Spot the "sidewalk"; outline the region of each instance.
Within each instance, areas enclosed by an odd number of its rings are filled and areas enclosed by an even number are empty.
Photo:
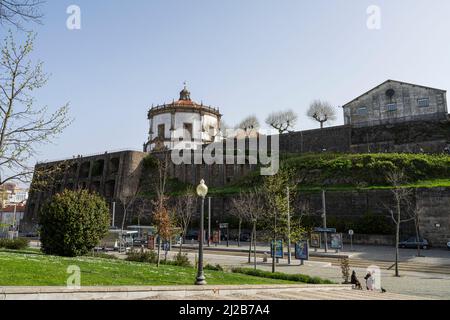
[[[395,261],[395,248],[388,246],[371,246],[353,245],[353,251],[350,251],[350,246],[345,246],[344,250],[337,252],[333,249],[329,249],[326,254],[323,248],[316,251],[310,247],[310,257],[348,258],[357,259],[379,261]],[[421,250],[422,257],[417,257],[417,250],[413,249],[400,249],[400,262],[418,262],[433,265],[450,265],[450,251],[445,249],[431,249],[425,250]],[[249,242],[242,242],[239,248],[237,244],[230,242],[229,248],[223,243],[217,246],[212,243],[210,247],[204,245],[205,251],[226,251],[233,252],[248,253],[249,247]],[[267,253],[270,257],[270,246],[259,242],[256,248],[258,254]],[[187,243],[183,245],[183,248],[198,249],[198,244]],[[292,245],[291,252],[293,258],[295,255],[295,249]],[[285,246],[284,250],[287,256],[287,247]],[[179,248],[174,245],[173,248]]]

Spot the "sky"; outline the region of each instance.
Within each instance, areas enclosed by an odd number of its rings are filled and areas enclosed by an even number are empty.
[[[152,106],[177,99],[185,81],[195,101],[219,107],[227,124],[234,125],[248,115],[256,114],[262,123],[268,114],[276,110],[293,109],[299,116],[298,130],[317,128],[318,124],[306,118],[306,110],[314,99],[323,99],[338,107],[388,79],[400,80],[450,90],[450,1],[446,0],[319,0],[313,1],[291,0],[135,0],[48,0],[42,9],[45,15],[42,25],[29,25],[37,34],[33,59],[43,61],[45,71],[51,75],[47,85],[35,93],[40,105],[47,105],[51,111],[69,102],[74,123],[51,144],[40,146],[37,160],[44,161],[121,149],[141,150],[148,134],[147,110]],[[71,30],[66,27],[67,8],[76,4],[81,10],[81,30]],[[373,16],[366,11],[373,4],[381,9],[379,29],[369,29],[366,22]],[[338,118],[332,125],[343,125],[342,110],[337,108]]]

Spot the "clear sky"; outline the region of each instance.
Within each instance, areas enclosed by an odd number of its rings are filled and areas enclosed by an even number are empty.
[[[219,107],[227,124],[234,125],[247,115],[256,114],[262,122],[271,111],[292,108],[300,115],[298,129],[316,128],[317,124],[307,119],[305,113],[310,102],[317,98],[328,100],[334,105],[340,106],[387,79],[396,79],[450,90],[450,1],[446,0],[318,0],[312,1],[290,0],[129,0],[48,0],[43,9],[45,16],[42,26],[31,25],[38,33],[34,57],[45,61],[45,70],[52,75],[48,85],[37,93],[40,103],[54,109],[69,101],[74,122],[52,145],[40,147],[39,161],[126,148],[141,150],[148,133],[147,111],[152,104],[158,104],[176,99],[186,80],[194,100]],[[81,8],[81,30],[66,29],[67,7],[73,3]],[[367,7],[377,4],[381,9],[381,30],[367,29]],[[343,124],[341,109],[335,125]]]

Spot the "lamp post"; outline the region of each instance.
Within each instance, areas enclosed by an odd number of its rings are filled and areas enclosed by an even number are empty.
[[[196,285],[206,285],[207,283],[204,276],[203,267],[203,253],[204,231],[204,201],[206,196],[208,192],[208,188],[206,185],[204,180],[202,179],[197,187],[196,191],[198,196],[201,197],[201,205],[200,228],[200,234],[199,249],[198,272],[197,274]]]

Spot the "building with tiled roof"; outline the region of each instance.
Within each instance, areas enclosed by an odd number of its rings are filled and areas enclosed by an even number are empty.
[[[148,118],[150,127],[148,140],[144,146],[144,152],[166,149],[195,149],[204,144],[220,141],[220,128],[221,116],[219,109],[196,102],[191,99],[189,90],[185,87],[180,93],[179,100],[166,104],[155,106],[150,109],[148,113]]]

